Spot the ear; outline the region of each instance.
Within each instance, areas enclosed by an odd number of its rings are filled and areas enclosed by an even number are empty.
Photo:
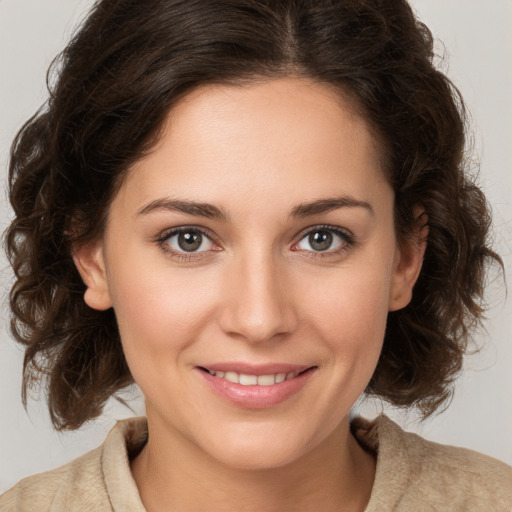
[[[89,307],[98,310],[107,310],[112,306],[106,274],[105,267],[102,243],[100,239],[100,241],[90,243],[79,247],[73,250],[73,259],[77,269],[83,281],[87,288],[84,295],[84,300]]]
[[[429,229],[428,226],[428,217],[424,210],[418,206],[413,209],[414,221],[414,230],[411,236],[396,250],[389,302],[389,311],[395,311],[403,308],[408,305],[412,298],[412,291],[420,273],[426,248]]]

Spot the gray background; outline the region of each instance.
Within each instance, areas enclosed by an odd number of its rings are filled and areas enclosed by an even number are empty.
[[[444,68],[462,91],[472,115],[476,152],[481,161],[481,182],[493,206],[495,223],[495,247],[504,259],[508,275],[512,275],[512,151],[512,0],[492,0],[488,2],[464,0],[413,0],[412,5],[442,43],[437,46],[438,54],[448,54]],[[512,321],[512,298],[506,299],[502,279],[498,277],[490,285],[488,300],[491,305],[485,331],[475,337],[476,344],[484,349],[467,359],[464,373],[458,383],[454,400],[446,412],[420,425],[415,415],[384,409],[407,428],[435,441],[468,447],[512,463]],[[127,397],[132,398],[133,412],[113,401],[109,403],[103,416],[77,432],[61,434],[52,431],[43,401],[31,401],[27,415],[20,402],[22,352],[9,337],[6,327],[8,322],[7,297],[11,274],[3,255],[0,260],[0,282],[2,294],[2,309],[0,332],[0,493],[25,476],[57,466],[99,445],[117,419],[144,412],[138,389],[128,390]],[[92,0],[0,0],[0,161],[2,181],[5,177],[10,142],[18,129],[46,98],[45,73],[52,59],[64,46],[77,23],[92,4]],[[0,197],[0,229],[5,229],[11,215],[6,203],[3,185]],[[381,403],[365,403],[358,406],[366,415],[376,414],[382,409]]]

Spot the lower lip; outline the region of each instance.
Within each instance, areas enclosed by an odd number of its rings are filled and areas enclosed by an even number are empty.
[[[197,369],[202,376],[213,391],[236,406],[253,409],[262,409],[274,406],[283,402],[290,398],[301,390],[314,372],[313,367],[295,377],[282,382],[267,386],[257,385],[244,385],[230,382],[225,379],[214,376],[202,370]]]

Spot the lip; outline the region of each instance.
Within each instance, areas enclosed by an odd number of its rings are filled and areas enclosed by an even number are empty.
[[[257,364],[250,364],[242,362],[219,362],[221,363],[206,364],[198,367],[213,371],[228,371],[258,376],[281,373],[288,373],[293,372],[300,373],[307,369],[313,367],[306,365],[298,365],[282,363]]]
[[[212,391],[218,396],[235,406],[250,409],[265,409],[279,404],[289,399],[298,393],[306,384],[315,371],[317,367],[304,365],[280,364],[253,365],[242,363],[221,363],[196,367],[197,371]],[[244,385],[230,382],[224,379],[212,375],[203,369],[214,371],[229,371],[258,376],[263,375],[294,372],[299,374],[295,377],[269,386],[257,385]]]

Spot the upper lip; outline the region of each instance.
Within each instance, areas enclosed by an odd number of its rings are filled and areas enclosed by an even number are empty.
[[[313,365],[301,365],[284,363],[253,364],[242,362],[219,362],[221,363],[216,363],[200,365],[197,367],[216,372],[235,372],[241,374],[253,375],[258,376],[294,372],[298,374],[308,369],[313,367]]]

